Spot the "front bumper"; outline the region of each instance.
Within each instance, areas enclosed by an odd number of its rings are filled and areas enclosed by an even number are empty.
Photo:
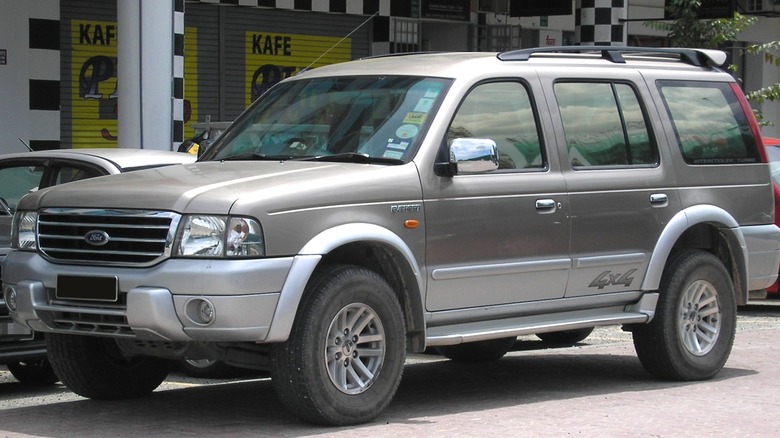
[[[7,297],[12,290],[16,295],[17,309],[10,314],[18,322],[36,331],[132,338],[146,340],[179,341],[245,341],[262,342],[268,335],[281,292],[293,262],[293,257],[267,259],[233,260],[170,259],[149,268],[123,268],[51,264],[34,252],[12,251],[5,260],[3,289]],[[114,276],[118,279],[119,299],[111,303],[73,299],[58,299],[55,292],[58,275],[89,276]],[[214,317],[210,323],[204,324],[193,317],[193,305],[206,300],[214,307]]]

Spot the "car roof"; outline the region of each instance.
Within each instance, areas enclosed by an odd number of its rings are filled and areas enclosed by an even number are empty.
[[[676,48],[600,47],[568,46],[517,50],[503,53],[491,52],[424,52],[378,56],[319,67],[299,73],[291,79],[349,75],[406,75],[457,78],[473,77],[478,76],[486,71],[501,72],[511,72],[523,67],[536,68],[543,66],[554,67],[659,68],[671,68],[698,71],[720,66],[725,58],[725,53],[713,50]]]
[[[763,142],[765,146],[780,146],[780,138],[764,137],[762,138]]]
[[[107,161],[114,165],[120,171],[129,169],[163,165],[191,163],[196,160],[196,156],[186,153],[145,149],[115,148],[80,148],[78,149],[61,149],[38,151],[4,154],[0,155],[0,162],[10,160],[37,159],[74,159],[99,164]]]

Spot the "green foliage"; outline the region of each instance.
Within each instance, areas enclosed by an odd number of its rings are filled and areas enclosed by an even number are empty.
[[[667,33],[672,47],[709,48],[717,48],[730,41],[735,41],[739,33],[756,23],[757,19],[753,17],[749,17],[736,13],[732,19],[716,19],[704,20],[697,18],[697,12],[701,5],[701,0],[672,0],[667,8],[669,15],[677,18],[671,21],[650,22],[646,23],[647,26]]]
[[[766,62],[780,68],[780,41],[773,41],[768,43],[752,45],[746,49],[747,53],[763,55]],[[745,94],[749,101],[761,104],[767,101],[780,101],[780,84],[777,83]],[[762,124],[772,124],[770,123],[764,123],[759,114],[759,120],[762,120]]]
[[[697,12],[701,5],[701,0],[672,0],[667,7],[668,16],[678,17],[669,21],[645,23],[648,27],[667,32],[672,47],[711,48],[718,48],[731,41],[736,41],[739,33],[756,23],[757,17],[747,17],[737,13],[730,19],[720,19],[702,20],[697,18]],[[772,64],[780,68],[780,40],[766,43],[749,46],[746,51],[752,54],[763,55],[765,62]],[[769,101],[780,101],[780,84],[774,84],[748,93],[745,96],[752,102],[759,104]],[[755,113],[763,125],[772,124],[762,120],[760,112]],[[730,70],[735,71],[735,66],[729,66]]]

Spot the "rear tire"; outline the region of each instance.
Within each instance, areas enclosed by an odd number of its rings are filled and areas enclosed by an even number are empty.
[[[46,339],[48,354],[55,373],[66,386],[75,393],[84,397],[95,399],[115,400],[139,397],[149,394],[163,382],[172,367],[170,361],[158,358],[141,356],[129,358],[123,356],[115,341],[111,339],[75,335],[47,334]]]
[[[56,383],[59,379],[52,369],[51,365],[47,359],[39,359],[35,360],[14,362],[6,364],[8,369],[14,377],[22,383],[29,385],[50,385]]]
[[[455,345],[441,346],[435,348],[442,355],[454,361],[468,363],[492,362],[501,358],[510,351],[517,341],[516,337],[504,338],[473,342],[464,343]]]
[[[386,281],[374,272],[357,266],[338,266],[329,268],[315,277],[308,285],[289,338],[285,343],[274,346],[272,353],[271,377],[275,390],[287,409],[305,421],[326,425],[349,425],[367,422],[379,415],[391,401],[400,382],[404,365],[406,344],[404,317],[398,299]]]
[[[659,299],[654,319],[648,324],[640,324],[632,327],[634,343],[638,357],[648,372],[662,379],[685,381],[710,379],[720,371],[729,357],[735,336],[736,322],[736,301],[733,283],[722,262],[712,254],[697,250],[687,250],[677,254],[668,264],[661,284]]]

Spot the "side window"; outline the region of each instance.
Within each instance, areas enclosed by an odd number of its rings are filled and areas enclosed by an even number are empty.
[[[729,83],[688,82],[680,81],[659,81],[658,85],[669,115],[672,121],[677,139],[685,161],[688,165],[754,163],[760,161],[759,152],[748,121]]]
[[[526,87],[518,82],[493,82],[479,85],[469,92],[461,104],[447,132],[448,141],[457,138],[477,138],[492,139],[498,145],[499,159],[499,170],[541,169],[546,167],[541,145],[537,119]]]
[[[649,131],[644,112],[635,90],[629,85],[620,83],[562,82],[555,84],[555,93],[562,118],[570,163],[573,168],[613,166],[645,166],[657,164],[657,155],[655,146]]]
[[[14,211],[20,199],[27,193],[38,190],[45,168],[44,166],[39,166],[32,165],[28,166],[21,166],[0,168],[0,196],[11,210]]]
[[[55,174],[53,180],[53,185],[57,185],[74,181],[91,178],[102,175],[102,173],[100,173],[94,169],[68,166],[64,166],[54,170]]]

